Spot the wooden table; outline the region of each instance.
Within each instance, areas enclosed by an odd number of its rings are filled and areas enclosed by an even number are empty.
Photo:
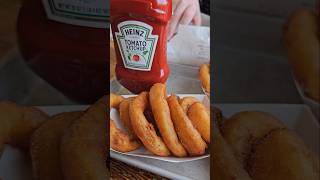
[[[110,164],[111,174],[111,179],[119,180],[126,179],[130,180],[132,179],[147,180],[151,179],[156,180],[166,180],[166,178],[144,171],[134,167],[128,165],[122,162],[112,159],[111,160]]]

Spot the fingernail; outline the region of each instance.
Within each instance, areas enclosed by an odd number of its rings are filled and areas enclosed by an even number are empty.
[[[172,37],[170,30],[167,34],[167,40],[168,42],[171,38],[171,35]]]

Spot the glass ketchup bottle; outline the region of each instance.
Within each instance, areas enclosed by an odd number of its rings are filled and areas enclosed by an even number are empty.
[[[138,93],[145,90],[149,90],[152,85],[158,82],[165,83],[169,74],[169,68],[167,62],[166,46],[167,40],[167,25],[172,13],[172,4],[171,0],[111,0],[111,25],[112,33],[115,45],[117,59],[116,72],[117,80],[130,91],[134,93]]]

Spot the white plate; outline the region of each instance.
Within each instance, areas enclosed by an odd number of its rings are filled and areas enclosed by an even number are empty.
[[[259,110],[271,113],[282,120],[288,127],[296,131],[309,147],[315,151],[313,152],[319,152],[319,125],[313,114],[312,114],[307,106],[299,104],[298,105],[292,104],[291,105],[285,104],[223,104],[217,105],[221,108],[225,116],[229,116],[236,112],[247,110]],[[172,179],[177,179],[181,180],[188,179],[205,180],[210,179],[210,159],[208,158],[190,162],[180,163],[180,164],[161,161],[154,159],[150,159],[138,157],[133,157],[111,152],[112,157],[131,165],[160,175]],[[31,180],[32,178],[31,165],[30,160],[26,154],[8,146],[7,145],[2,155],[0,162],[0,177],[4,180]],[[86,108],[86,106],[53,106],[49,107],[42,107],[48,114],[54,114],[65,111],[82,110]]]
[[[111,154],[112,157],[113,153],[116,153],[129,156],[145,158],[156,159],[162,161],[170,162],[175,163],[180,163],[185,162],[198,160],[202,159],[207,158],[211,155],[209,154],[208,150],[204,155],[195,157],[186,157],[182,158],[171,156],[167,157],[163,157],[155,155],[151,153],[142,146],[142,147],[134,151],[124,153],[114,150],[110,148]],[[119,117],[119,113],[114,109],[112,109],[110,113],[110,118],[113,119],[119,129],[122,129],[123,131],[127,131],[126,130],[123,126]],[[178,95],[179,97],[190,96],[196,97],[199,101],[203,101],[205,96],[203,95],[190,95],[187,94],[183,95]],[[124,95],[124,97],[132,97],[132,95]]]
[[[303,89],[299,83],[295,78],[294,75],[292,75],[294,80],[294,82],[301,97],[304,103],[310,107],[312,111],[318,119],[319,121],[320,115],[320,103],[312,99],[306,95]]]

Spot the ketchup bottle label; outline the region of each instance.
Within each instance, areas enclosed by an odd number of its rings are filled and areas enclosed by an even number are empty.
[[[42,0],[47,16],[49,19],[60,22],[75,25],[88,27],[101,28],[109,28],[109,18],[110,14],[109,1],[107,0]]]
[[[153,27],[145,23],[137,21],[125,21],[118,24],[118,32],[115,33],[116,38],[120,52],[125,68],[143,71],[150,71],[151,69],[154,56],[157,44],[158,39],[158,35],[152,35]]]

